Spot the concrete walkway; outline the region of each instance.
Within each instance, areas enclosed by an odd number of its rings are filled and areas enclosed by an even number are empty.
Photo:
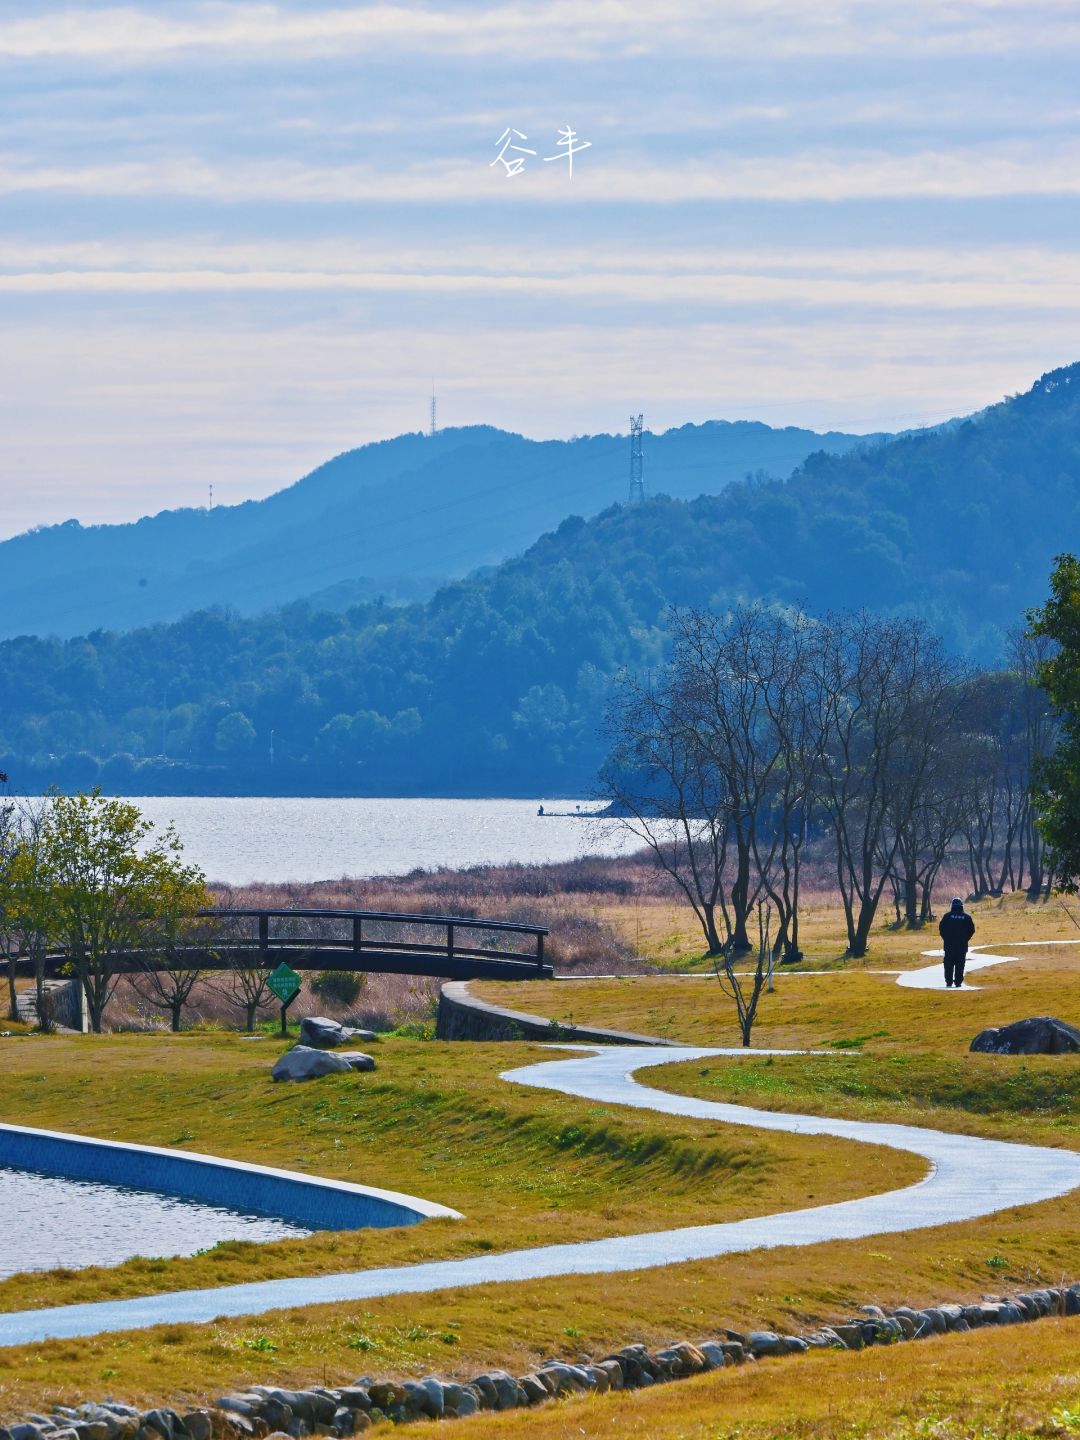
[[[956,1222],[1060,1196],[1080,1186],[1080,1153],[982,1139],[919,1128],[763,1111],[660,1092],[637,1083],[634,1072],[661,1064],[780,1052],[683,1047],[652,1051],[638,1047],[611,1047],[598,1054],[579,1054],[506,1072],[502,1079],[599,1102],[779,1132],[824,1135],[888,1146],[918,1154],[928,1162],[929,1172],[922,1181],[897,1191],[834,1204],[731,1222],[414,1265],[323,1276],[276,1280],[0,1315],[0,1346],[137,1329],[160,1323],[204,1323],[219,1317],[254,1315],[270,1310],[579,1274],[616,1273],[707,1259],[763,1247],[803,1246]]]
[[[925,957],[938,957],[938,963],[925,967],[899,973],[897,983],[905,988],[928,989],[944,989],[943,950],[936,949],[922,952]],[[965,984],[960,988],[969,990],[981,988],[967,984],[967,975],[989,967],[1018,961],[1020,957],[1009,954],[993,954],[978,946],[972,946],[969,952],[965,967]],[[1047,946],[1080,944],[1080,940],[1069,939],[1022,942],[1015,943],[1011,948],[1038,948]]]

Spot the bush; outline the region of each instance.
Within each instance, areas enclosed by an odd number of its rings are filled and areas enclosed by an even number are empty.
[[[341,1008],[347,1008],[355,1004],[362,991],[365,978],[363,972],[347,971],[324,971],[316,974],[310,985],[311,991],[321,999]]]

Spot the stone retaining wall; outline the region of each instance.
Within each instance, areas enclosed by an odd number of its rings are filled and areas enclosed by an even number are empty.
[[[602,1028],[560,1024],[527,1013],[498,1006],[478,999],[468,992],[468,982],[447,982],[441,988],[435,1037],[442,1040],[498,1041],[524,1040],[557,1041],[606,1045],[671,1046],[674,1042],[645,1035]]]

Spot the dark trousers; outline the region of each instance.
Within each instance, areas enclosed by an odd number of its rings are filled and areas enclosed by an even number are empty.
[[[963,981],[966,958],[966,954],[952,956],[946,955],[944,959],[944,967],[946,984],[960,986]]]

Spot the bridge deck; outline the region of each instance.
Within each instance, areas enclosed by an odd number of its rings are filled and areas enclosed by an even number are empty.
[[[355,910],[262,908],[204,910],[194,922],[186,943],[161,948],[148,941],[147,948],[112,954],[109,965],[119,974],[151,969],[196,969],[212,971],[234,968],[272,968],[284,961],[296,970],[348,970],[411,974],[451,979],[551,979],[554,970],[543,958],[547,928],[471,917],[421,915]],[[73,963],[73,954],[57,948],[46,957],[46,974],[58,975]]]

